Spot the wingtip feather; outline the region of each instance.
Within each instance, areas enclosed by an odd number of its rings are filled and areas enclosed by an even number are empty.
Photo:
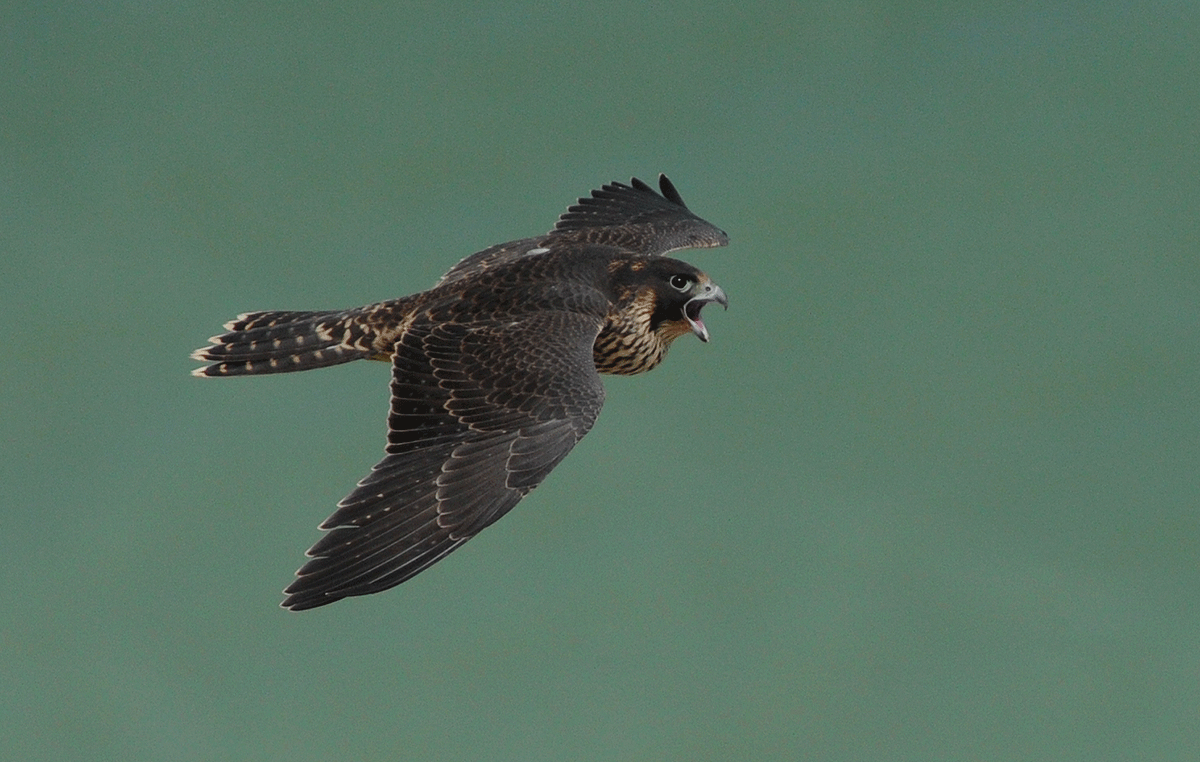
[[[672,202],[686,208],[686,205],[678,191],[674,185],[664,173],[660,173],[658,177],[660,189],[663,197]]]

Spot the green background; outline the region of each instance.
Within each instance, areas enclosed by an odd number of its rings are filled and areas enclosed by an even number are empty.
[[[1190,2],[338,3],[17,3],[0,12],[0,414],[3,550],[0,598],[0,760],[1192,760],[1200,758],[1200,258],[1200,6]],[[382,453],[388,368],[366,362],[290,376],[206,382],[189,376],[188,353],[241,310],[343,308],[423,290],[460,257],[491,243],[541,233],[572,200],[603,182],[668,173],[694,211],[730,232],[728,249],[684,253],[729,292],[731,309],[708,311],[711,344],[684,338],[656,372],[612,380],[598,426],[536,493],[464,549],[398,589],[299,615],[276,607],[318,524]]]

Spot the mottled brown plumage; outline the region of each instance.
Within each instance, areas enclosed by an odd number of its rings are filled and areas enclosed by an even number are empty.
[[[241,315],[192,357],[211,363],[193,373],[213,377],[290,372],[367,358],[392,362],[391,405],[386,455],[320,527],[328,532],[308,551],[309,560],[286,591],[285,608],[301,610],[393,587],[427,568],[504,514],[546,477],[594,423],[605,397],[598,373],[635,374],[655,368],[675,339],[687,333],[709,340],[699,312],[706,302],[726,303],[724,292],[700,270],[664,255],[678,249],[726,245],[726,234],[690,212],[669,180],[660,174],[661,195],[640,181],[607,184],[571,206],[546,235],[492,246],[460,261],[429,291],[351,310],[322,312],[257,312]]]

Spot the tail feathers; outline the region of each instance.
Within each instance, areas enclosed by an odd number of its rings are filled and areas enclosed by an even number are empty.
[[[312,312],[269,311],[246,313],[224,325],[228,332],[211,338],[212,345],[199,349],[192,353],[192,359],[215,363],[195,370],[193,376],[216,377],[290,372],[334,365],[367,357],[371,354],[370,337],[355,320],[356,311]]]

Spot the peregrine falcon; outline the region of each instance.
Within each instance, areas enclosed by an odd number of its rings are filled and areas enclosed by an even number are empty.
[[[659,176],[659,193],[640,180],[608,183],[570,206],[547,234],[492,246],[462,259],[430,290],[393,300],[342,311],[264,311],[241,314],[191,357],[211,364],[192,371],[199,377],[222,377],[291,372],[365,359],[391,362],[391,398],[385,456],[319,527],[327,532],[307,552],[308,559],[284,594],[283,608],[303,610],[391,588],[422,572],[505,514],[547,476],[593,425],[605,397],[599,374],[638,374],[658,366],[673,341],[690,332],[706,343],[710,335],[700,315],[704,304],[728,305],[724,291],[697,267],[664,255],[681,249],[725,246],[727,234],[691,212],[665,174]]]

